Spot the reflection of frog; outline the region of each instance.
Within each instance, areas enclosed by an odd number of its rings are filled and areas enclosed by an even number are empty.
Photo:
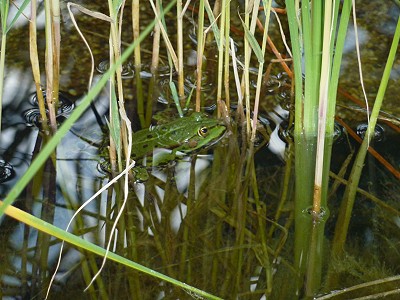
[[[177,156],[188,154],[196,150],[210,146],[218,142],[225,132],[226,128],[220,121],[209,117],[205,114],[201,113],[193,113],[189,116],[180,118],[168,123],[141,130],[133,134],[132,140],[133,142],[131,158],[135,160],[143,162],[143,158],[152,154],[155,149],[165,149],[168,151],[159,151],[152,160],[146,158],[146,167],[158,166],[169,162],[175,160]],[[148,176],[144,169],[138,166],[134,168],[136,179],[140,181],[146,180]]]

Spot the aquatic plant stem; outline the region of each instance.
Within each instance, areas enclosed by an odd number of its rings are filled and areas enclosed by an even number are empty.
[[[40,67],[38,55],[37,43],[36,14],[37,0],[31,0],[31,19],[29,23],[29,47],[30,59],[32,67],[32,71],[36,89],[36,94],[40,113],[43,129],[45,132],[49,132],[48,129],[48,120],[45,105],[44,97],[41,85],[40,71]]]
[[[52,17],[53,37],[53,69],[54,67],[53,76],[53,100],[55,104],[56,109],[58,109],[59,103],[59,88],[60,66],[60,50],[61,52],[60,45],[61,41],[60,20],[60,15],[61,13],[60,8],[60,4],[59,0],[52,0],[51,13]]]
[[[197,57],[196,90],[195,111],[199,112],[201,107],[201,95],[202,77],[203,57],[205,41],[205,36],[203,31],[204,29],[204,13],[205,7],[204,0],[200,0],[199,3],[198,21],[197,34]]]
[[[119,173],[123,168],[122,157],[121,153],[124,152],[124,158],[128,161],[130,158],[129,153],[131,149],[128,146],[128,135],[126,123],[124,119],[125,111],[125,105],[122,78],[122,65],[117,67],[116,72],[116,81],[117,93],[115,93],[115,82],[114,77],[110,77],[110,124],[115,125],[116,129],[113,129],[116,134],[114,138],[119,134],[120,138],[114,140],[114,142],[120,141],[115,144],[116,148],[118,168]],[[110,26],[110,65],[113,64],[121,58],[121,25],[122,20],[118,20],[118,15],[123,13],[123,8],[126,1],[116,1],[108,0],[111,21]],[[110,153],[113,149],[113,145],[110,141]],[[122,124],[118,124],[117,119],[119,119]],[[116,105],[117,101],[119,105]],[[144,125],[144,118],[143,123]]]
[[[59,69],[57,65],[57,57],[59,60],[59,47],[57,51],[57,45],[56,41],[59,40],[59,37],[55,37],[56,32],[60,31],[55,30],[56,24],[54,21],[54,14],[55,12],[53,6],[54,5],[52,0],[45,0],[45,24],[46,46],[46,57],[45,61],[46,77],[46,100],[50,123],[51,133],[53,134],[57,131],[57,127],[56,114],[58,102],[58,92],[56,93],[58,90],[58,86],[55,90],[55,84],[58,83],[58,79],[54,79],[59,77],[56,73]]]
[[[286,1],[288,19],[288,23],[290,32],[290,36],[292,43],[292,48],[294,67],[294,76],[293,80],[295,95],[294,94],[295,102],[295,118],[296,122],[301,122],[303,113],[302,108],[303,97],[302,96],[303,84],[302,80],[301,59],[301,50],[302,48],[299,31],[299,27],[297,15],[298,8],[294,1]],[[294,131],[294,135],[300,135],[302,131],[302,127],[299,123],[300,126],[295,126]]]
[[[288,20],[292,47],[294,70],[295,109],[295,126],[294,131],[295,145],[295,176],[296,180],[295,219],[295,238],[294,261],[294,266],[298,272],[298,280],[296,283],[296,289],[298,294],[303,285],[303,279],[306,273],[306,268],[310,238],[309,234],[305,234],[310,231],[311,221],[304,212],[310,206],[312,197],[313,171],[315,168],[312,157],[314,157],[313,141],[309,133],[305,133],[308,128],[304,124],[304,118],[312,118],[314,114],[310,115],[306,115],[305,106],[307,101],[313,101],[309,97],[310,92],[306,90],[303,97],[302,60],[303,43],[307,44],[306,36],[309,40],[308,32],[303,34],[304,30],[299,18],[300,9],[298,1],[286,1]],[[308,71],[310,65],[307,66],[308,59],[313,56],[305,53],[304,57],[306,64],[305,69],[306,75],[311,73]],[[310,52],[311,48],[309,44],[303,50]],[[305,22],[304,17],[301,21]]]
[[[226,0],[222,0],[221,14],[219,19],[220,23],[220,37],[219,35],[220,40],[219,44],[220,46],[218,50],[218,70],[217,97],[217,101],[216,101],[218,104],[218,101],[222,100],[223,73],[223,64],[224,58],[223,60],[224,52],[224,47],[229,45],[225,45],[225,29],[226,21],[225,23],[226,13]]]
[[[177,0],[177,36],[178,70],[178,91],[179,99],[181,104],[181,108],[185,106],[186,98],[185,100],[184,81],[184,71],[183,67],[184,63],[183,58],[183,21],[182,4],[182,0]]]
[[[136,88],[136,92],[137,110],[141,126],[144,127],[146,126],[145,116],[144,109],[144,104],[143,87],[141,77],[141,49],[139,44],[134,51],[134,67]],[[140,31],[140,0],[132,0],[132,22],[133,40],[139,39]]]
[[[153,40],[152,55],[151,68],[150,66],[152,76],[149,84],[147,101],[145,117],[145,127],[149,127],[151,123],[152,116],[153,110],[153,102],[155,99],[155,84],[158,74],[159,59],[160,47],[160,34],[161,36],[160,26],[158,22],[156,22],[153,32]],[[155,8],[158,15],[160,14],[160,10],[161,0],[157,0],[156,3]]]
[[[314,184],[313,207],[312,213],[318,222],[319,215],[321,211],[322,182],[324,166],[324,163],[330,163],[330,161],[325,160],[324,156],[326,133],[327,112],[328,106],[328,92],[330,79],[331,65],[331,54],[332,30],[333,32],[332,23],[332,2],[328,1],[325,3],[323,40],[322,47],[322,62],[318,59],[315,60],[314,64],[321,67],[319,85],[319,102],[318,125],[316,157],[315,169]],[[319,44],[319,39],[317,38],[315,43]]]
[[[246,108],[245,113],[246,125],[247,123],[246,130],[247,136],[250,137],[251,130],[250,119],[250,98],[249,93],[250,89],[249,86],[250,82],[249,75],[249,69],[250,53],[251,49],[248,41],[245,37],[244,39],[244,64],[241,84],[243,99],[244,97],[244,107]],[[249,1],[245,1],[245,19],[244,23],[247,28],[249,28]],[[239,111],[244,111],[243,108],[239,107]]]
[[[336,38],[336,29],[339,12],[339,1],[334,1],[322,5],[317,1],[312,2],[302,1],[300,6],[299,2],[286,1],[292,44],[295,79],[295,131],[296,189],[295,214],[295,264],[299,271],[301,278],[305,277],[305,292],[307,296],[313,296],[320,286],[321,275],[323,231],[325,219],[323,209],[326,211],[326,202],[328,189],[330,161],[334,127],[334,117],[336,101],[336,92],[343,47],[349,16],[351,0],[346,0],[343,4],[341,20]],[[304,48],[304,97],[302,81],[302,61],[301,52]],[[302,278],[298,284],[299,290],[303,285]],[[301,11],[301,20],[297,17]]]
[[[272,292],[273,282],[272,270],[269,257],[267,245],[268,245],[267,239],[268,235],[266,231],[267,226],[264,217],[263,208],[258,189],[258,184],[256,174],[256,170],[254,162],[254,154],[249,164],[251,164],[250,168],[251,176],[251,184],[254,195],[254,199],[256,207],[257,216],[259,232],[258,234],[260,241],[260,253],[257,257],[265,270],[266,274],[266,284],[267,282],[266,294],[270,294]],[[250,146],[250,153],[254,153],[253,146]],[[269,1],[269,8],[267,13],[270,13],[270,6],[272,1]]]
[[[230,35],[230,17],[231,19],[230,10],[230,2],[229,0],[224,8],[225,12],[225,39],[224,46],[225,44],[224,51],[225,49],[224,58],[224,84],[225,96],[225,100],[227,107],[230,107],[230,79],[229,81],[230,75],[230,70],[229,72],[230,64],[229,65],[230,57],[229,53]],[[219,118],[221,114],[221,112],[220,111],[219,114]],[[217,101],[216,104],[218,103]]]
[[[254,107],[253,118],[252,128],[251,141],[254,141],[256,136],[257,128],[258,113],[262,83],[264,65],[264,61],[260,62],[259,63],[257,81],[257,85],[256,90]],[[264,27],[261,53],[263,58],[265,56],[267,40],[268,36],[268,31],[270,16],[272,1],[268,1],[268,5],[265,0],[263,0],[264,11],[265,15],[265,23]]]
[[[367,133],[361,145],[351,172],[342,201],[335,232],[332,248],[332,255],[337,256],[343,253],[352,211],[354,204],[358,185],[369,145],[374,135],[377,120],[389,79],[391,70],[392,68],[399,43],[400,35],[400,16],[398,19],[397,25],[390,50],[382,78],[370,117],[370,124],[369,122]]]
[[[1,42],[0,63],[0,134],[1,132],[2,112],[3,95],[4,79],[5,60],[6,44],[6,35],[3,30],[2,38]]]
[[[1,39],[0,66],[0,134],[1,132],[2,112],[3,94],[4,80],[5,58],[6,49],[7,29],[7,23],[9,8],[9,1],[7,0],[1,0],[0,3],[0,10],[1,26],[2,34]]]

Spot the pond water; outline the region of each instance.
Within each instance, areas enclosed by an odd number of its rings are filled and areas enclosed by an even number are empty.
[[[295,281],[298,275],[293,257],[294,239],[294,166],[292,132],[291,80],[279,64],[273,64],[270,77],[264,84],[259,117],[260,129],[256,140],[254,157],[245,142],[245,129],[236,118],[227,127],[225,137],[212,146],[148,170],[149,180],[129,180],[127,202],[123,201],[123,184],[116,184],[88,203],[75,219],[68,231],[102,247],[107,246],[118,212],[122,211],[110,250],[143,265],[224,299],[297,299]],[[361,285],[344,295],[329,295],[334,299],[350,299],[394,290],[400,279],[394,276],[400,272],[399,234],[400,110],[398,98],[400,91],[400,59],[396,59],[372,146],[384,161],[368,155],[359,187],[347,238],[345,258],[331,261],[329,255],[344,189],[341,172],[348,174],[359,144],[349,133],[349,127],[360,137],[364,137],[367,123],[366,110],[355,106],[354,99],[364,99],[358,77],[357,59],[354,48],[354,27],[350,25],[341,74],[332,162],[331,187],[328,202],[329,216],[326,220],[323,271],[319,294]],[[107,125],[110,89],[106,87],[65,136],[57,148],[54,161],[49,159],[13,205],[65,230],[75,210],[111,180],[102,165],[109,141]],[[29,56],[28,20],[22,15],[7,37],[7,45],[2,124],[0,139],[0,198],[4,198],[25,172],[43,144],[43,135],[40,131],[39,111]],[[108,260],[100,275],[88,289],[84,291],[102,264],[102,257],[66,244],[62,252],[62,259],[49,294],[49,299],[189,299],[198,297],[191,292]],[[6,216],[0,219],[0,298],[5,299],[41,299],[45,297],[52,275],[56,269],[61,246],[61,241]],[[372,1],[358,1],[358,30],[367,96],[371,105],[376,95],[400,10],[397,1]],[[87,90],[91,66],[90,55],[73,25],[65,2],[61,2],[62,21],[61,32],[60,105],[56,121],[61,125],[81,102]],[[140,74],[144,99],[153,103],[153,124],[178,117],[169,87],[170,71],[164,43],[161,47],[157,79],[152,81],[151,68],[152,36],[148,36],[142,44],[142,64]],[[95,64],[95,83],[109,66],[109,23],[80,13],[74,9],[74,15],[93,52]],[[196,84],[196,4],[185,13],[184,24],[185,92],[189,95]],[[217,73],[217,47],[209,41],[203,75],[204,109],[211,116],[216,111]],[[123,85],[127,113],[131,120],[134,131],[141,130],[137,109],[137,70],[132,59],[124,64]],[[38,45],[40,62],[45,62],[44,22],[44,8],[41,2],[38,12]],[[122,41],[125,49],[132,39],[130,20],[131,3],[127,3]],[[281,52],[285,53],[276,18],[271,17],[271,38]],[[79,5],[107,14],[108,8],[105,1],[80,1]],[[145,26],[154,16],[150,6],[142,3],[139,17]],[[243,38],[233,29],[239,61],[243,56]],[[166,16],[169,34],[175,43],[173,13]],[[236,89],[231,87],[231,112],[237,112]],[[252,95],[256,86],[256,75],[251,74]],[[235,17],[231,28],[240,28],[240,21]],[[281,18],[283,30],[288,31],[284,14]],[[42,84],[47,81],[42,63]],[[166,126],[172,135],[176,128]],[[373,280],[387,279],[380,285]],[[270,51],[267,62],[275,57]],[[254,72],[258,63],[254,58]],[[174,72],[171,77],[178,82]],[[279,7],[281,0],[273,5]]]

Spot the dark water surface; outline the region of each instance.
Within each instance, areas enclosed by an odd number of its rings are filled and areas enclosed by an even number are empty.
[[[243,148],[240,124],[233,123],[234,131],[212,149],[154,171],[146,183],[130,183],[128,201],[118,227],[117,238],[111,245],[112,251],[167,275],[226,299],[293,299],[293,289],[287,285],[296,275],[293,265],[293,217],[294,185],[293,158],[290,154],[291,125],[290,79],[276,63],[261,100],[260,134],[256,145],[254,181],[248,151]],[[396,275],[400,272],[399,234],[400,220],[400,187],[398,174],[400,167],[400,83],[400,62],[398,54],[391,76],[373,146],[398,172],[393,174],[373,157],[368,155],[360,185],[364,192],[358,193],[349,230],[346,259],[333,264],[333,270],[339,277],[335,290]],[[58,146],[56,170],[50,161],[14,205],[59,227],[65,229],[75,210],[110,180],[99,166],[99,153],[104,151],[109,89],[105,88]],[[2,200],[30,165],[42,142],[38,127],[39,114],[29,57],[28,21],[21,16],[21,21],[8,33],[2,127],[0,138],[0,196]],[[50,294],[51,299],[191,299],[191,294],[161,281],[108,261],[99,278],[88,291],[83,292],[102,263],[103,259],[67,245],[63,252],[62,261]],[[43,299],[59,256],[60,242],[4,215],[0,220],[0,296],[4,299]],[[400,9],[393,1],[358,1],[358,31],[366,90],[371,106],[376,95]],[[63,105],[59,108],[57,120],[61,123],[79,103],[86,91],[90,70],[90,56],[72,24],[66,8],[66,3],[62,2],[62,23],[60,95]],[[120,190],[103,193],[85,207],[73,224],[71,232],[105,248],[118,210],[122,206]],[[355,106],[346,94],[362,100],[354,42],[354,28],[350,25],[343,63],[338,100],[338,116],[361,137],[365,135],[366,111]],[[95,82],[108,66],[108,42],[109,24],[75,12],[79,24],[92,49],[95,62]],[[170,72],[164,44],[162,45],[159,73],[153,90],[154,112],[174,109],[168,84]],[[196,45],[192,39],[197,18],[191,10],[185,14],[185,87],[188,95],[195,84]],[[341,123],[337,123],[332,162],[332,182],[349,157],[358,145]],[[209,113],[215,111],[217,47],[210,45],[207,55],[207,64],[204,72],[205,110]],[[125,102],[135,130],[140,128],[137,115],[135,69],[132,60],[124,65]],[[329,250],[344,188],[335,182],[328,203],[330,214],[326,224],[326,258]],[[142,45],[142,61],[141,75],[145,99],[149,94],[152,39],[149,35]],[[131,43],[130,2],[125,10],[126,19],[122,40]],[[105,1],[81,1],[80,5],[105,13],[108,9]],[[40,59],[44,62],[44,25],[38,24],[38,43]],[[271,37],[284,54],[276,20],[273,16]],[[144,25],[154,17],[146,2],[140,13]],[[233,35],[238,48],[237,57],[243,56],[242,37]],[[173,36],[173,16],[167,15],[169,35]],[[368,290],[367,295],[392,289],[389,283],[387,287]],[[45,84],[44,63],[42,67],[42,83]],[[349,299],[365,294],[356,291]],[[321,293],[331,291],[322,284]],[[267,132],[268,140],[264,140],[263,132]],[[329,261],[322,266],[325,273]],[[233,100],[236,88],[231,87]]]

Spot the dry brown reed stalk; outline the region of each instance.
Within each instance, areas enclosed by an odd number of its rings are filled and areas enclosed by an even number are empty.
[[[135,81],[136,91],[137,110],[140,122],[142,127],[144,127],[146,123],[145,119],[144,108],[144,104],[143,89],[141,77],[140,72],[141,74],[141,53],[140,42],[134,50]],[[138,40],[140,33],[140,0],[132,0],[132,21],[133,41]]]
[[[119,173],[123,168],[122,157],[120,151],[124,151],[125,158],[129,159],[130,150],[128,144],[128,137],[129,133],[127,130],[126,122],[124,121],[125,111],[124,94],[122,80],[122,66],[119,66],[116,71],[116,77],[110,77],[110,107],[116,108],[114,101],[118,101],[118,113],[121,114],[120,135],[121,141],[120,145],[115,145],[115,141],[110,136],[110,146],[109,150],[112,167],[114,169],[112,157],[113,159],[116,155]],[[118,15],[122,14],[125,3],[123,0],[119,9],[115,9],[111,0],[109,3],[109,7],[110,17],[112,21],[110,24],[110,66],[120,59],[121,53],[121,34],[122,18],[118,23]],[[116,117],[117,112],[110,108],[110,124],[114,124],[114,120]],[[118,98],[112,99],[114,94]]]
[[[169,54],[174,66],[175,70],[178,70],[179,66],[178,62],[178,58],[171,43],[167,33],[162,22],[160,15],[157,11],[153,0],[149,0],[158,23],[160,27],[161,33],[163,38]]]
[[[180,102],[182,108],[185,104],[186,100],[185,101],[184,80],[184,72],[183,65],[184,67],[183,54],[183,17],[182,0],[178,0],[176,4],[177,6],[177,43],[178,65],[178,93]]]
[[[29,23],[29,39],[30,59],[32,67],[33,76],[35,84],[36,90],[37,99],[41,117],[43,129],[46,132],[48,132],[48,120],[46,112],[45,103],[43,92],[41,87],[40,68],[37,46],[37,34],[36,21],[37,13],[36,15],[37,5],[37,0],[31,0],[31,19]]]
[[[147,104],[145,118],[145,125],[146,127],[150,126],[152,117],[152,111],[154,96],[154,87],[158,72],[159,61],[160,49],[160,42],[161,32],[159,23],[157,22],[153,30],[153,42],[152,53],[151,68],[150,66],[152,76],[150,80],[148,91]],[[160,14],[160,6],[161,0],[156,1],[155,9],[158,15]]]
[[[256,92],[254,104],[254,111],[252,129],[251,141],[254,141],[256,136],[257,128],[258,111],[259,107],[260,97],[262,85],[263,74],[264,66],[264,58],[263,60],[259,62],[258,71]],[[268,30],[270,17],[271,5],[271,1],[270,1],[266,4],[264,0],[262,5],[268,5],[264,11],[265,13],[265,28],[263,34],[262,47],[261,51],[262,55],[262,57],[265,57],[267,40],[268,34]],[[258,22],[258,17],[257,20]]]
[[[46,57],[45,61],[46,67],[46,100],[49,113],[50,127],[53,135],[57,130],[57,123],[56,118],[58,102],[59,80],[60,39],[60,9],[58,0],[45,0],[45,8],[46,24],[45,28],[46,42]]]
[[[230,21],[231,17],[230,12],[230,2],[229,0],[224,8],[225,12],[225,39],[224,43],[225,47],[224,60],[225,58],[224,65],[224,77],[225,97],[225,101],[227,106],[230,107],[230,83],[229,85],[230,73],[229,69],[230,67],[229,63],[230,61],[229,48],[230,42],[229,44],[230,38]],[[218,113],[221,114],[220,110]]]
[[[205,7],[204,0],[201,0],[199,3],[198,17],[197,40],[197,67],[196,93],[196,98],[195,111],[199,112],[201,105],[201,95],[202,77],[203,57],[205,41],[205,35],[203,31],[204,27],[204,13]]]
[[[217,72],[218,74],[217,79],[218,77],[217,92],[217,103],[222,100],[222,86],[223,80],[222,82],[224,68],[223,70],[223,66],[224,48],[225,47],[229,46],[225,44],[225,37],[226,33],[225,29],[226,23],[225,19],[226,17],[226,0],[222,0],[222,8],[221,13],[219,17],[220,29],[219,44],[220,46],[218,50],[218,68]]]

